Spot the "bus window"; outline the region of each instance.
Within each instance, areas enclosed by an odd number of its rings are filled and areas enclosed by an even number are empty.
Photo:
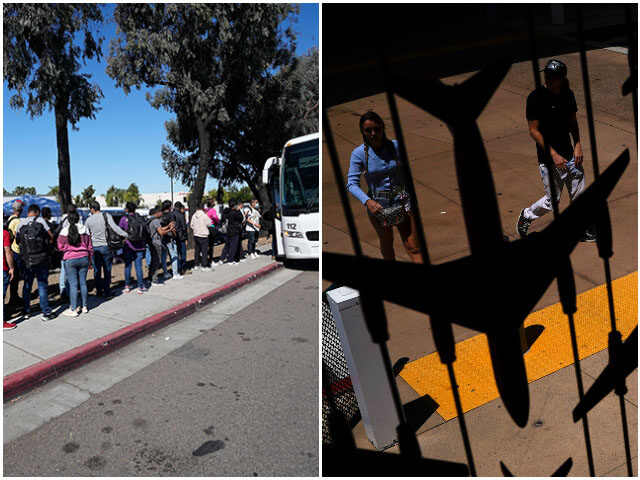
[[[319,212],[319,140],[313,140],[286,147],[283,161],[284,172],[283,176],[282,205],[283,215],[298,215],[302,213]]]

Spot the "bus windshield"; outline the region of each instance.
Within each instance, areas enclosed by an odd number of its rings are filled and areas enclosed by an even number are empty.
[[[302,213],[308,213],[319,212],[319,139],[315,139],[294,145],[286,148],[283,158],[283,182],[282,211],[283,215],[298,215]]]

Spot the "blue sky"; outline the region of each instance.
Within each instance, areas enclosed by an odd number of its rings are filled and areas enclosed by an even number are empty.
[[[147,89],[133,90],[127,97],[105,73],[106,58],[100,64],[94,62],[81,69],[82,73],[92,73],[91,83],[99,83],[104,95],[95,120],[83,119],[78,123],[79,131],[68,129],[71,164],[71,181],[72,195],[77,195],[89,185],[93,185],[97,195],[104,194],[111,184],[124,189],[135,182],[142,193],[169,192],[171,187],[169,178],[162,168],[160,153],[162,143],[168,144],[164,123],[173,117],[169,112],[152,108],[145,99]],[[12,94],[3,83],[3,187],[10,192],[17,186],[36,187],[37,193],[46,194],[51,186],[58,185],[57,152],[54,117],[51,111],[31,120],[24,110],[14,110],[9,107],[9,100]],[[297,35],[297,55],[319,46],[319,20],[318,3],[300,4],[300,12],[293,28]],[[112,21],[102,27],[101,32],[105,38],[102,49],[106,57],[109,51],[109,41],[115,34],[115,25]],[[217,180],[208,178],[205,191],[218,187]],[[174,191],[187,191],[188,187],[176,181]],[[111,19],[112,5],[108,5],[104,14],[105,20]],[[265,160],[279,152],[265,152]]]

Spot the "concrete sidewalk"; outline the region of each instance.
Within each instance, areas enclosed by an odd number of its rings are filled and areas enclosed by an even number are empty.
[[[531,405],[528,426],[520,430],[505,413],[501,399],[494,399],[464,414],[479,476],[501,476],[500,460],[516,475],[549,475],[570,457],[574,460],[570,476],[588,476],[582,425],[570,417],[578,398],[573,364],[529,383]],[[638,163],[632,99],[620,95],[620,87],[629,75],[628,58],[623,52],[602,48],[587,51],[591,84],[600,173],[627,147],[631,153],[631,163],[608,199],[613,231],[614,255],[611,259],[611,275],[614,280],[633,274],[638,269]],[[396,98],[431,262],[436,265],[464,257],[470,254],[456,177],[452,136],[445,124],[401,98]],[[477,121],[492,168],[504,234],[517,241],[515,226],[519,211],[543,195],[534,143],[528,133],[525,115],[526,96],[533,88],[530,61],[515,62]],[[405,410],[419,411],[413,422],[423,457],[466,463],[458,417],[447,421],[438,413],[428,395],[421,396],[401,376],[396,379]],[[596,475],[626,476],[619,400],[612,393],[589,414]],[[385,301],[390,338],[387,344],[392,364],[401,364],[415,361],[436,352],[428,316]],[[384,118],[388,137],[396,138],[385,93],[376,93],[328,108],[327,112],[344,177],[348,170],[351,151],[363,141],[357,123],[361,113],[371,108]],[[323,252],[354,254],[351,238],[325,141],[323,150]],[[571,255],[578,295],[605,284],[604,268],[595,244],[579,243]],[[556,56],[567,64],[577,103],[587,185],[594,180],[592,156],[578,53],[573,52]],[[364,256],[381,258],[378,238],[361,203],[349,196]],[[627,378],[626,412],[631,446],[633,471],[637,476],[637,370]],[[580,361],[586,391],[608,363],[607,348]],[[532,310],[544,315],[544,309],[560,302],[555,281]],[[478,336],[478,332],[454,324],[453,331],[458,350],[463,342]],[[361,422],[353,430],[357,447],[372,448]],[[410,261],[398,234],[394,232],[396,260]],[[553,221],[551,213],[533,224],[529,232],[540,231]],[[475,73],[471,71],[441,79],[448,84],[460,83]],[[598,319],[608,328],[608,308],[605,315],[596,316],[596,310],[582,309],[589,318]],[[637,290],[613,289],[628,296],[628,304],[637,304]],[[514,275],[527,275],[529,264],[514,265]],[[561,211],[570,203],[566,191],[560,202]],[[478,311],[478,315],[493,316],[495,311]],[[322,288],[326,289],[331,283],[323,279]],[[482,358],[470,357],[470,361],[483,362]],[[563,316],[557,323],[567,324]],[[616,303],[617,314],[623,305]],[[398,446],[388,451],[397,454]],[[457,382],[463,375],[457,372]]]
[[[69,307],[63,304],[54,310],[59,316],[51,321],[43,322],[39,314],[18,324],[18,328],[4,332],[3,374],[4,380],[4,401],[59,375],[63,371],[72,369],[122,346],[139,337],[193,313],[198,308],[238,289],[250,282],[283,267],[280,263],[273,261],[269,255],[263,255],[256,259],[248,259],[236,265],[221,265],[211,272],[197,271],[181,280],[169,280],[163,287],[154,287],[140,296],[135,289],[126,294],[120,289],[116,289],[117,295],[107,301],[90,294],[88,298],[89,313],[70,318],[60,314]]]

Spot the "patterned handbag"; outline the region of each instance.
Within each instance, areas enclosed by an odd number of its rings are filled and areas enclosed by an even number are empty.
[[[408,194],[403,186],[394,187],[390,192],[377,192],[370,187],[370,193],[373,192],[373,199],[384,198],[394,201],[400,201],[396,204],[382,209],[374,215],[380,225],[386,227],[398,225],[404,221],[406,212],[405,207],[405,202],[408,198]],[[392,142],[390,142],[394,155],[394,159],[397,163],[397,167],[402,173],[400,164],[397,159],[397,153]],[[365,149],[365,170],[368,171],[368,153]]]
[[[374,215],[380,225],[385,227],[398,225],[404,221],[405,215],[405,208],[403,203],[402,203],[386,208],[384,208]]]

